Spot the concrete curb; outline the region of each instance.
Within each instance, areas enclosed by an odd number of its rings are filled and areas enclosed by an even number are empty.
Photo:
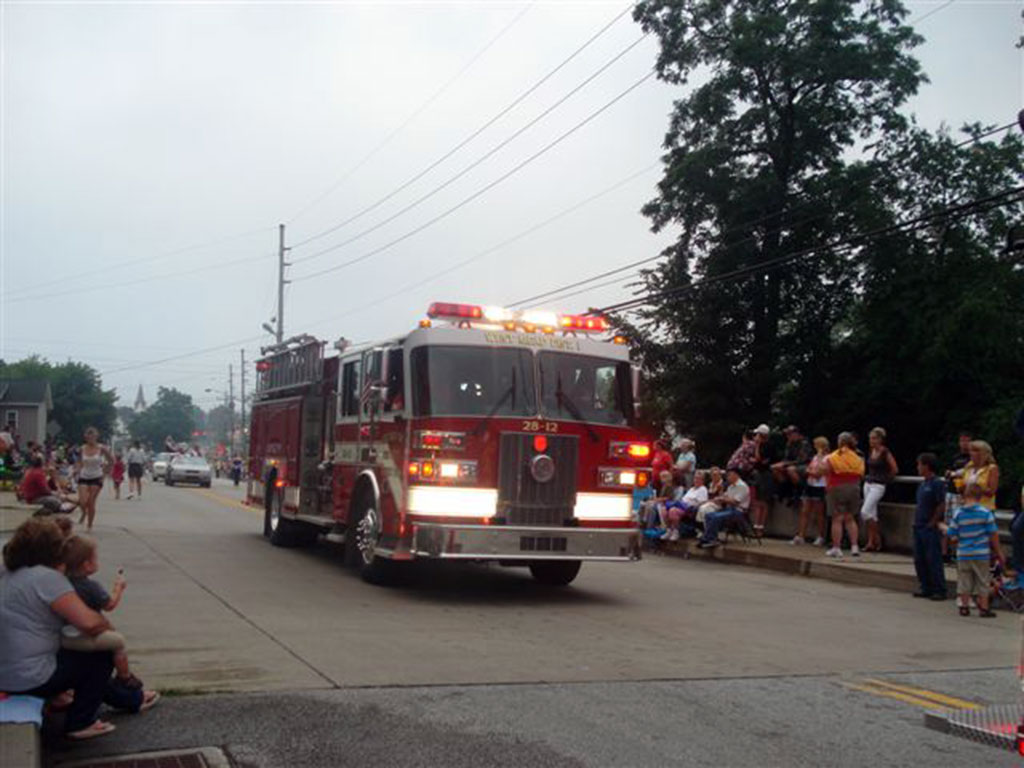
[[[703,560],[754,567],[777,572],[823,579],[841,583],[905,592],[912,592],[918,588],[917,578],[913,572],[904,574],[887,572],[824,560],[823,552],[818,558],[791,557],[774,554],[754,543],[749,544],[731,543],[711,549],[700,549],[695,539],[669,543],[645,544],[645,552],[684,559]],[[947,578],[947,588],[950,595],[955,594],[956,582]]]
[[[2,723],[0,727],[0,766],[7,768],[38,768],[41,764],[41,749],[39,728],[34,723]]]

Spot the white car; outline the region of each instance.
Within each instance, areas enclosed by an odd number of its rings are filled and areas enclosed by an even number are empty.
[[[163,452],[157,454],[154,458],[152,464],[152,474],[154,481],[165,477],[167,467],[171,459],[175,454],[167,452]]]
[[[210,488],[212,481],[212,471],[208,462],[200,456],[193,456],[180,455],[172,457],[166,469],[165,484],[170,486],[181,483],[191,483]]]

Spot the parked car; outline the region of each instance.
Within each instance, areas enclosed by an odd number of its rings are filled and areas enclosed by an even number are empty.
[[[209,464],[204,458],[197,456],[174,456],[167,465],[165,483],[169,486],[181,483],[193,483],[207,488],[211,486],[212,480],[212,470]]]
[[[154,480],[158,480],[164,478],[168,464],[175,454],[168,452],[163,452],[157,454],[154,458],[152,464],[152,475]]]

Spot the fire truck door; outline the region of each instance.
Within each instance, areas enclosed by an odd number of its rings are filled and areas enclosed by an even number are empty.
[[[310,515],[329,514],[330,509],[320,510],[319,494],[320,488],[320,464],[322,453],[325,402],[323,396],[311,395],[303,398],[302,409],[302,424],[299,463],[299,499],[300,513]]]
[[[359,464],[375,464],[377,459],[377,442],[379,438],[378,431],[381,406],[381,395],[383,384],[383,349],[370,349],[363,353],[362,366],[363,379],[360,397],[360,424],[358,450]]]

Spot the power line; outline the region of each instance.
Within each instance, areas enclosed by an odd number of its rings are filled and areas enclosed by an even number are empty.
[[[557,65],[497,113],[462,140],[422,170],[383,197],[344,220],[291,246],[294,250],[336,231],[364,216],[406,189],[448,159],[507,114],[574,59],[600,37],[620,19],[632,10],[632,5],[629,5],[578,47]]]
[[[329,196],[364,166],[393,140],[475,65],[477,61],[499,41],[508,31],[512,29],[533,6],[533,1],[529,3],[467,62],[458,72],[422,103],[399,125],[350,168],[333,184],[323,193],[307,204],[291,217],[287,223],[291,224]]]
[[[543,119],[600,75],[645,39],[645,34],[617,54],[557,101],[511,135],[493,147],[483,155],[440,184],[386,218],[343,241],[298,259],[293,259],[292,265],[313,259],[348,245],[383,227],[412,210],[451,185],[484,162]]]
[[[380,298],[339,314],[309,323],[309,326],[319,325],[349,316],[415,290],[469,265],[531,235],[557,221],[604,197],[656,168],[657,162],[632,173],[600,191],[517,233],[492,246],[446,268],[433,272],[425,278],[406,285],[399,289]]]
[[[608,272],[604,272],[593,276],[513,303],[508,306],[519,306],[538,299],[550,297],[583,285],[600,280],[612,274],[661,258],[661,253]],[[751,227],[764,222],[803,210],[819,203],[819,199],[815,198],[792,208],[779,210],[740,224],[734,225],[722,231],[719,236],[723,236],[740,229]],[[1015,127],[1019,123],[1015,121],[1001,126],[992,128],[953,145],[954,150]],[[828,210],[816,215],[793,222],[783,223],[763,234],[768,234],[805,225],[830,215]],[[594,290],[614,284],[613,281],[558,297],[559,299],[570,298]],[[756,236],[749,236],[740,240],[725,244],[724,248],[729,249],[754,240]],[[800,197],[811,195],[809,192],[800,191],[795,194]],[[637,271],[632,277],[639,277],[641,273]]]
[[[950,207],[845,239],[804,249],[769,260],[652,293],[595,310],[601,314],[628,310],[699,287],[742,277],[777,268],[806,257],[848,249],[862,243],[892,234],[915,231],[932,226],[936,218],[951,219],[962,218],[1024,200],[1024,186],[1019,186],[990,196]]]
[[[265,233],[272,228],[262,227],[212,240],[194,244],[155,255],[115,263],[110,265],[91,268],[82,272],[57,277],[24,288],[18,289],[17,293],[32,291],[41,288],[49,288],[56,284],[77,280],[86,277],[90,277],[117,269],[160,260],[195,250],[203,250],[257,234]],[[9,298],[10,290],[5,293],[5,298]]]
[[[342,263],[295,278],[293,282],[307,280],[340,270],[375,256],[412,237],[437,223],[497,186],[534,161],[545,154],[573,134],[578,131],[652,77],[655,73],[651,71],[592,113],[539,150],[502,175],[451,207],[420,225],[400,236],[355,258]]]
[[[159,359],[134,365],[123,366],[101,371],[101,375],[109,375],[126,371],[152,367],[165,363],[222,350],[228,348],[235,348],[248,343],[262,340],[265,336],[259,335],[230,342]]]
[[[254,256],[250,256],[224,262],[220,262],[184,271],[179,270],[174,272],[153,276],[144,277],[118,283],[110,283],[71,289],[64,291],[23,296],[5,300],[11,303],[15,303],[66,296],[133,286],[159,280],[173,279],[226,268],[269,258],[267,255]]]
[[[910,21],[909,25],[919,24],[925,20],[931,17],[952,5],[957,0],[947,0],[935,8]]]

